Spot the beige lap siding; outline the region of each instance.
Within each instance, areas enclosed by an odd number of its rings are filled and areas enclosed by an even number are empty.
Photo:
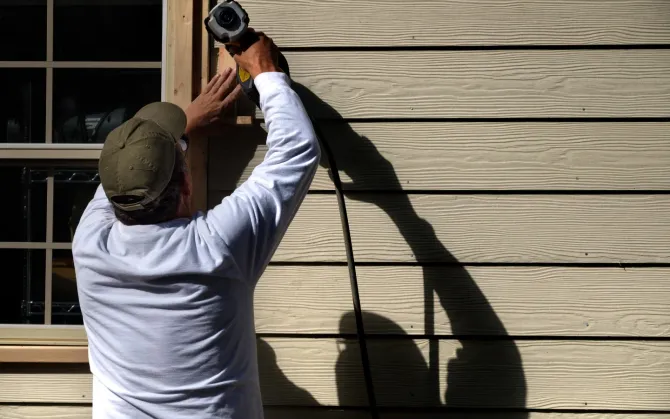
[[[528,408],[537,409],[609,409],[611,405],[623,410],[670,410],[670,342],[573,341],[567,340],[543,341],[462,341],[443,339],[436,341],[439,351],[438,363],[433,367],[440,373],[435,375],[437,388],[431,386],[432,369],[428,367],[429,341],[422,339],[369,339],[369,352],[377,398],[380,405],[390,407],[438,406],[445,403],[445,393],[452,407]],[[357,343],[353,340],[333,339],[267,338],[258,343],[264,403],[269,405],[344,406],[365,406],[367,402]],[[91,376],[82,369],[68,369],[23,371],[18,367],[1,372],[0,403],[91,403]]]
[[[667,21],[670,5],[664,0],[613,0],[601,1],[579,0],[512,0],[508,1],[488,0],[414,0],[410,2],[403,0],[298,0],[279,2],[271,0],[247,0],[242,4],[252,18],[252,25],[269,33],[278,45],[285,47],[403,47],[448,46],[595,45],[670,44],[670,28]]]
[[[325,138],[332,147],[346,190],[428,190],[435,191],[550,190],[608,190],[670,190],[670,122],[574,122],[570,123],[476,122],[432,122],[424,123],[402,122],[347,123],[343,122],[319,122]],[[254,167],[261,162],[268,148],[264,146],[266,131],[262,127],[240,129],[231,134],[245,141],[211,141],[210,152],[219,157],[216,164],[210,165],[209,186],[212,191],[233,189],[247,179]],[[321,166],[312,185],[312,190],[334,190],[326,169]],[[392,165],[393,173],[380,163],[384,159]]]
[[[376,395],[384,419],[450,417],[460,413],[431,413],[421,407],[520,408],[519,414],[471,413],[467,417],[519,417],[539,419],[647,418],[642,412],[670,412],[669,348],[665,340],[670,332],[667,305],[670,203],[665,194],[670,176],[670,88],[670,55],[663,46],[670,43],[670,4],[662,0],[570,1],[527,0],[417,1],[294,0],[283,2],[251,0],[244,4],[255,26],[268,32],[285,51],[300,93],[334,152],[345,190]],[[326,167],[320,168],[304,203],[256,291],[256,323],[258,332],[309,350],[323,334],[351,338],[356,331],[337,203]],[[209,194],[211,206],[244,181],[265,155],[265,127],[230,130],[229,139],[210,142]],[[303,402],[357,407],[367,403],[361,375],[348,381],[337,374],[330,384],[337,397],[324,397],[322,382],[312,387],[283,359],[276,364],[310,394]],[[344,372],[342,360],[358,360],[355,341],[344,339],[330,369]],[[592,410],[631,411],[625,414],[595,414]],[[350,388],[357,387],[362,398],[351,398]],[[287,398],[296,390],[286,382]],[[317,359],[334,359],[324,354],[311,354]],[[344,417],[358,417],[359,411],[349,411]],[[544,409],[528,414],[523,409]]]

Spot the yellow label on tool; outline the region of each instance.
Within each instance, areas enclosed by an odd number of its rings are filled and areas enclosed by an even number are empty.
[[[241,68],[239,68],[238,74],[239,78],[242,83],[246,83],[251,77],[250,73],[245,70]]]

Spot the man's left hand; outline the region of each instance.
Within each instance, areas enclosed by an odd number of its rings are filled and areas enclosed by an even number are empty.
[[[186,135],[209,134],[210,130],[221,122],[222,117],[240,96],[242,92],[241,86],[237,85],[236,76],[236,72],[229,68],[222,73],[215,75],[202,92],[189,106],[186,110],[187,122]]]

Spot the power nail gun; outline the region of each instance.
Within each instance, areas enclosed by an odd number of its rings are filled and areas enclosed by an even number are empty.
[[[216,40],[224,44],[231,55],[235,55],[235,49],[232,48],[231,44],[240,42],[248,31],[250,19],[247,13],[236,0],[224,0],[223,2],[214,7],[204,21],[208,33]],[[260,101],[259,94],[249,73],[238,65],[237,68],[237,80],[247,97],[258,106]],[[279,53],[278,65],[283,72],[290,76],[288,63],[283,55]]]

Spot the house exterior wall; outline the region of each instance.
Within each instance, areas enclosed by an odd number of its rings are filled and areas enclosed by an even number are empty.
[[[263,396],[269,418],[372,418],[364,377],[367,367],[372,377],[378,410],[383,419],[457,417],[528,419],[670,419],[670,196],[670,2],[663,0],[470,0],[245,0],[254,27],[267,32],[285,52],[296,87],[330,144],[344,184],[370,364],[362,364],[336,196],[325,166],[319,169],[311,190],[258,287],[255,300]],[[90,375],[85,366],[0,366],[0,419],[91,418]],[[229,128],[221,138],[209,139],[207,203],[212,207],[244,180],[265,155],[263,121],[253,126]]]
[[[664,1],[504,1],[261,0],[244,2],[254,27],[268,33],[285,52],[296,87],[331,147],[344,184],[376,402],[386,418],[444,417],[440,409],[507,409],[510,417],[551,416],[566,410],[576,417],[606,416],[592,411],[670,412],[669,270],[661,264],[668,262],[670,161],[670,53],[670,4]],[[342,417],[370,417],[336,197],[327,169],[322,165],[305,201],[259,285],[256,296],[256,325],[267,356],[263,390],[268,405],[315,406],[294,417],[319,417],[333,405],[349,408]],[[209,204],[214,205],[244,180],[265,155],[263,126],[233,130],[224,138],[210,141]]]

